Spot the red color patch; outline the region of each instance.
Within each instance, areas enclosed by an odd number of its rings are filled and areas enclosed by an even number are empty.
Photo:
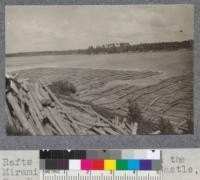
[[[104,170],[104,160],[92,160],[92,169],[95,170]]]

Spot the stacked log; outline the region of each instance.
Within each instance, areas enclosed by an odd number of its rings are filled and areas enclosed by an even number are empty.
[[[27,79],[19,80],[14,76],[6,75],[6,111],[8,126],[22,132],[27,130],[30,135],[88,135],[86,134],[118,135],[120,134],[125,135],[131,133],[130,129],[126,130],[125,125],[123,126],[116,125],[112,123],[112,120],[106,118],[96,112],[90,105],[86,105],[81,103],[66,100],[67,106],[60,102],[60,101],[54,94],[51,90],[45,83],[41,81],[37,82],[30,81]]]

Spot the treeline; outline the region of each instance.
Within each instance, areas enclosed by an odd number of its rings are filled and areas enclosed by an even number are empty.
[[[80,54],[105,54],[120,53],[135,52],[139,52],[158,51],[171,51],[181,49],[192,49],[193,47],[193,40],[187,40],[189,41],[175,42],[169,42],[149,43],[145,43],[134,45],[132,45],[128,43],[115,43],[99,46],[93,47],[95,46],[90,46],[86,49],[69,50],[61,51],[50,51],[32,52],[12,53],[6,54],[6,57],[26,56],[48,55],[61,55]]]
[[[81,53],[88,54],[93,54],[106,53],[110,54],[111,53],[116,53],[135,52],[142,52],[153,51],[172,50],[176,50],[186,48],[190,48],[190,50],[193,46],[193,41],[191,40],[188,41],[176,42],[170,42],[152,43],[146,43],[134,45],[130,45],[129,43],[123,43],[111,44],[100,46],[95,47],[91,46],[87,49],[78,51]]]

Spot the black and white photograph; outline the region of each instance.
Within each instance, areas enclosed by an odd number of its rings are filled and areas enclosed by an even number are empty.
[[[193,5],[186,4],[160,5],[155,5],[6,5],[5,10],[5,107],[6,132],[8,136],[26,136],[49,135],[54,136],[69,135],[172,135],[193,134],[193,59],[194,9]]]

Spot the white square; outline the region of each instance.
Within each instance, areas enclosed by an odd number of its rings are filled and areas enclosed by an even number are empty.
[[[146,159],[146,150],[134,150],[134,159]]]
[[[69,170],[81,170],[81,161],[79,160],[69,160]]]
[[[147,150],[146,158],[149,159],[156,160],[160,160],[160,150]]]

